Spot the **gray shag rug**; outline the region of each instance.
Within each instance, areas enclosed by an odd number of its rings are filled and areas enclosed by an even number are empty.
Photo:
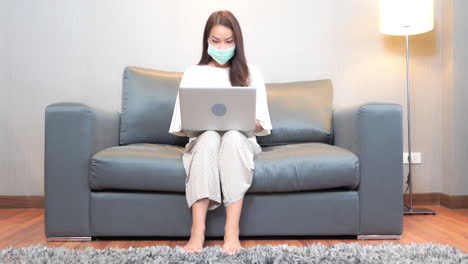
[[[37,245],[20,248],[9,247],[0,251],[0,263],[427,263],[468,263],[468,255],[456,248],[446,245],[431,243],[413,243],[408,245],[396,244],[387,242],[377,245],[363,245],[355,243],[342,243],[333,245],[313,244],[303,247],[289,246],[285,244],[273,246],[269,244],[256,246],[251,248],[244,248],[235,254],[222,253],[221,246],[205,247],[203,253],[185,253],[181,247],[157,246],[138,248],[131,247],[127,249],[118,248],[100,249],[89,247],[85,249],[72,249],[64,247],[49,247],[42,245]]]

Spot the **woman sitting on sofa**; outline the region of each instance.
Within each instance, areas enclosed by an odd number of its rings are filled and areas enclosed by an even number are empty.
[[[226,210],[226,218],[223,252],[228,253],[236,253],[242,248],[239,239],[239,223],[244,195],[252,182],[254,167],[254,156],[262,151],[261,146],[257,143],[256,136],[270,135],[272,127],[268,108],[265,84],[259,69],[253,65],[247,64],[244,52],[243,38],[239,23],[231,12],[225,10],[212,13],[206,23],[203,38],[203,44],[202,57],[198,64],[189,66],[184,72],[180,86],[222,87],[243,86],[252,86],[256,88],[256,127],[254,135],[248,137],[237,130],[221,131],[208,130],[196,136],[186,134],[181,129],[179,94],[177,96],[169,132],[176,135],[190,137],[182,157],[185,170],[187,175],[186,182],[186,196],[188,207],[192,209],[192,224],[190,241],[182,248],[187,252],[202,252],[204,240],[206,214],[208,210],[213,210],[220,206],[222,199]]]

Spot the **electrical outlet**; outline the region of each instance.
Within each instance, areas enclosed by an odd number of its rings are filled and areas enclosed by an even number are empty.
[[[411,163],[414,164],[418,164],[422,163],[422,159],[421,152],[412,152],[411,155]],[[408,164],[408,154],[409,153],[405,152],[403,154],[403,162],[404,164]]]

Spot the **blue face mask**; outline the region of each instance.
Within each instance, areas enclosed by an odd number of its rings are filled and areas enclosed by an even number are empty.
[[[208,53],[218,64],[223,65],[228,61],[234,56],[235,46],[235,45],[230,48],[223,50],[218,49],[213,46],[208,42],[208,47],[207,51]]]

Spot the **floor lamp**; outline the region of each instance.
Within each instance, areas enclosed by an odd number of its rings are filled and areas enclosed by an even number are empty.
[[[406,66],[407,88],[407,103],[408,155],[408,162],[409,166],[407,182],[410,194],[409,201],[410,205],[404,207],[404,215],[427,214],[436,214],[436,212],[425,208],[413,208],[412,177],[411,144],[411,134],[410,99],[410,80],[409,57],[409,35],[421,34],[432,30],[434,25],[434,5],[433,0],[380,0],[380,32],[387,35],[405,36],[406,40]]]

